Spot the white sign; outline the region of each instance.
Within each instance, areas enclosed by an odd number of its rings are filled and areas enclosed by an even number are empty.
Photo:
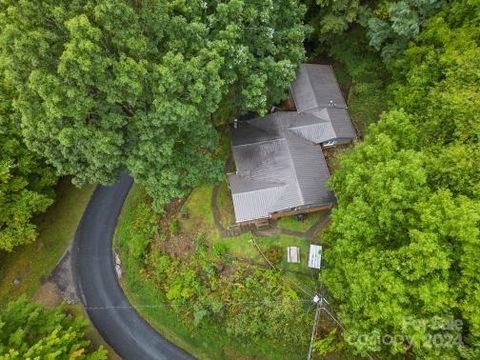
[[[315,245],[311,244],[310,247],[308,263],[308,267],[316,269],[320,269],[321,267],[322,250],[322,246],[320,245]]]

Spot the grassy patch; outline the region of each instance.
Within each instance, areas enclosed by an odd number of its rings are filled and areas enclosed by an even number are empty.
[[[194,190],[190,195],[188,201],[183,205],[188,211],[188,219],[181,219],[182,229],[186,229],[188,231],[195,232],[199,231],[208,232],[214,227],[214,219],[211,210],[211,201],[212,187],[201,187]]]
[[[51,272],[69,245],[73,237],[84,210],[88,203],[95,186],[89,186],[79,189],[70,184],[69,179],[62,179],[57,188],[57,200],[44,214],[37,218],[39,236],[36,242],[16,248],[12,253],[0,253],[0,300],[0,304],[4,304],[9,301],[15,299],[25,293],[29,298],[38,290],[44,280]],[[13,284],[15,277],[21,280],[17,286]]]
[[[281,235],[266,237],[258,237],[256,240],[262,251],[265,252],[269,247],[274,245],[278,246],[282,248],[283,254],[281,262],[277,266],[278,268],[285,271],[291,271],[295,273],[301,273],[309,275],[310,271],[307,266],[307,256],[310,242],[305,239],[287,235],[281,234]],[[287,263],[287,246],[295,246],[300,248],[300,264],[291,264]]]
[[[129,240],[136,235],[135,225],[140,205],[149,203],[148,195],[138,186],[134,185],[130,191],[124,205],[115,237],[115,246],[122,256],[122,262],[124,270],[124,277],[122,281],[122,285],[131,303],[141,314],[169,340],[193,354],[200,359],[221,358],[222,351],[218,344],[221,340],[218,334],[216,336],[199,338],[197,334],[193,333],[185,326],[181,322],[173,311],[166,306],[162,306],[165,301],[164,297],[158,293],[154,283],[150,280],[143,277],[143,263],[133,256],[128,256],[129,250]],[[199,191],[191,196],[205,198],[205,192]],[[206,204],[198,204],[199,212],[202,209],[207,210],[210,203]],[[145,304],[159,304],[159,307],[144,307]],[[213,217],[206,220],[213,224]],[[183,222],[184,227],[187,222]]]
[[[138,186],[134,186],[126,201],[115,237],[115,246],[121,255],[124,269],[122,284],[130,301],[145,318],[167,338],[200,359],[230,359],[263,358],[268,359],[303,358],[306,350],[301,345],[298,351],[294,349],[284,350],[278,345],[268,341],[251,339],[247,342],[240,340],[231,335],[226,334],[223,324],[209,321],[203,322],[199,329],[191,324],[187,325],[167,304],[166,294],[159,290],[158,286],[151,274],[144,269],[148,258],[129,256],[132,248],[130,242],[142,233],[142,229],[136,228],[139,212],[150,200]],[[223,238],[215,228],[211,206],[212,187],[200,187],[193,191],[183,206],[188,210],[188,219],[177,216],[181,231],[181,238],[193,238],[200,233],[204,235],[204,239],[210,249],[222,249],[219,256],[227,267],[224,271],[241,263],[253,268],[267,269],[264,261],[251,243],[252,235],[248,232],[232,238]],[[314,283],[310,273],[306,267],[307,240],[282,235],[275,237],[261,237],[256,241],[264,251],[274,245],[280,246],[285,253],[278,265],[279,269],[285,273],[284,280],[286,284],[300,283],[311,289]],[[300,246],[302,255],[302,264],[286,264],[286,246]],[[150,245],[150,253],[162,243],[155,240]],[[141,236],[149,237],[148,231]],[[160,261],[163,257],[158,257],[156,261]],[[308,325],[304,333],[309,332]],[[197,306],[195,301],[190,306]],[[223,204],[224,199],[219,201]]]
[[[219,190],[217,198],[217,205],[219,209],[220,217],[222,225],[226,228],[230,226],[235,224],[234,208],[233,207],[232,197],[227,183],[227,179],[224,179],[219,186]]]
[[[327,214],[327,211],[321,211],[317,212],[306,214],[304,220],[298,220],[293,216],[284,217],[280,219],[277,224],[279,227],[295,231],[302,232],[306,232]]]

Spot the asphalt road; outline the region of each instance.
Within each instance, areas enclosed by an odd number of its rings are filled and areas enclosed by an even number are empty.
[[[147,323],[130,305],[117,280],[112,252],[112,240],[119,215],[125,199],[132,184],[132,179],[124,174],[118,184],[108,187],[98,186],[93,195],[76,232],[72,254],[72,262],[77,290],[91,320],[102,336],[124,360],[146,360],[155,359],[162,360],[193,359],[187,353],[166,340]]]

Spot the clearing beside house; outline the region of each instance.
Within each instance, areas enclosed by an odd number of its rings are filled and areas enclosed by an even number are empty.
[[[116,234],[115,246],[122,259],[123,269],[122,285],[129,299],[139,312],[166,337],[198,358],[221,359],[255,358],[274,359],[303,359],[307,351],[313,319],[312,299],[317,290],[316,273],[307,267],[308,249],[310,243],[319,239],[310,235],[310,230],[326,224],[328,213],[311,214],[298,226],[292,226],[297,220],[283,220],[265,231],[240,230],[236,233],[224,233],[228,228],[228,219],[232,220],[233,214],[225,215],[233,209],[226,185],[215,187],[202,187],[195,189],[185,201],[180,200],[172,202],[163,216],[157,217],[151,210],[148,198],[140,187],[134,186],[126,202]],[[286,262],[288,246],[298,247],[300,251],[300,264]],[[212,206],[215,202],[225,224],[219,227]],[[268,262],[272,263],[276,269],[269,267]]]

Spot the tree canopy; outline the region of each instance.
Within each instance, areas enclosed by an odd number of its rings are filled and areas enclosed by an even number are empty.
[[[0,203],[0,250],[10,251],[16,246],[34,241],[37,234],[36,227],[31,221],[33,216],[44,211],[52,204],[54,196],[53,187],[56,182],[56,177],[52,168],[46,166],[40,157],[27,149],[22,139],[20,125],[16,120],[8,95],[11,90],[4,86],[0,77]]]
[[[382,117],[378,125],[370,127],[368,137],[355,150],[343,156],[340,162],[342,168],[333,176],[333,185],[338,197],[339,207],[333,213],[332,223],[325,236],[325,240],[334,246],[324,254],[329,265],[322,276],[332,294],[340,303],[340,314],[347,330],[345,334],[360,353],[380,351],[388,353],[405,353],[408,349],[403,340],[410,341],[416,354],[421,358],[437,357],[448,352],[453,359],[462,348],[453,343],[450,349],[430,347],[428,335],[440,333],[440,329],[412,326],[426,320],[437,319],[446,324],[452,319],[462,319],[462,327],[445,332],[457,339],[471,329],[464,341],[473,347],[477,347],[479,318],[478,295],[478,245],[480,241],[480,201],[463,195],[457,195],[451,190],[432,181],[436,168],[429,166],[433,156],[427,150],[415,149],[415,133],[408,115],[402,112],[393,111]],[[379,343],[366,343],[362,336],[367,335],[374,339],[380,335],[405,336],[394,347],[381,347]]]
[[[104,350],[89,351],[90,342],[85,340],[84,333],[87,325],[84,321],[66,314],[62,307],[52,310],[47,310],[40,305],[29,303],[24,297],[8,304],[0,310],[0,359],[4,360],[11,359],[66,359],[91,360],[102,360],[107,358]]]
[[[306,2],[311,6],[311,22],[316,28],[316,37],[325,42],[333,44],[342,40],[341,36],[355,23],[361,24],[367,31],[370,45],[380,52],[385,59],[393,58],[406,48],[409,42],[417,36],[425,23],[431,16],[440,10],[445,0],[424,0],[374,1],[362,2],[358,0],[311,0]],[[319,7],[314,6],[315,2]]]
[[[226,2],[214,0],[188,2],[159,0],[144,2],[120,0],[29,1],[9,0],[0,4],[0,65],[9,86],[13,89],[12,101],[16,116],[21,119],[23,136],[28,147],[47,158],[60,174],[73,175],[73,182],[79,185],[89,182],[112,183],[122,169],[127,169],[152,195],[158,209],[171,198],[183,195],[194,185],[219,179],[221,163],[214,158],[217,135],[210,118],[227,98],[237,110],[265,111],[268,104],[282,100],[299,64],[304,58],[303,41],[307,29],[302,23],[304,8],[294,0],[231,0]]]
[[[479,90],[480,29],[478,4],[457,1],[430,18],[402,55],[385,62],[394,80],[388,88],[390,101],[388,108],[377,123],[370,126],[364,141],[340,157],[338,170],[334,174],[331,182],[338,199],[338,208],[333,211],[331,224],[323,239],[331,246],[325,253],[327,265],[321,277],[339,308],[339,314],[346,329],[344,336],[359,354],[378,353],[389,358],[409,354],[424,359],[472,359],[480,357],[480,286],[478,282],[480,245],[480,143]],[[385,334],[397,340],[389,343],[382,341]]]

